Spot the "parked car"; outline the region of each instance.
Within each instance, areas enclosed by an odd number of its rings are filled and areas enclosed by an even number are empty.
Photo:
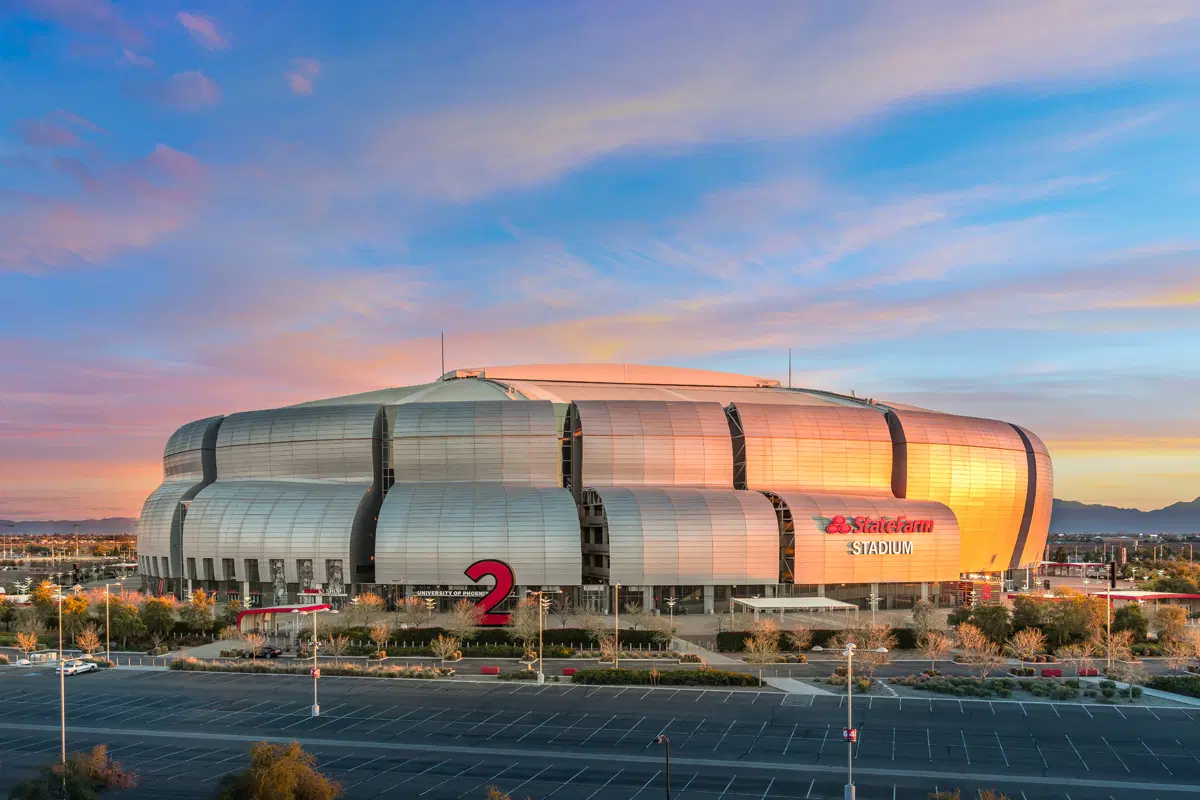
[[[254,650],[245,650],[241,651],[241,658],[278,658],[282,653],[281,649],[268,646],[264,646]]]
[[[94,671],[98,671],[100,668],[98,664],[90,661],[74,660],[64,662],[61,666],[56,669],[56,673],[61,672],[65,675],[72,675]]]

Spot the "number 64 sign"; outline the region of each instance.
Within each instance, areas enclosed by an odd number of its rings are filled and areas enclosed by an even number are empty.
[[[491,613],[493,609],[509,596],[515,584],[515,577],[512,567],[505,562],[494,559],[484,559],[474,563],[463,572],[476,584],[489,575],[495,579],[495,585],[477,604],[483,612],[482,624],[486,626],[499,626],[509,624],[512,615],[505,613]]]

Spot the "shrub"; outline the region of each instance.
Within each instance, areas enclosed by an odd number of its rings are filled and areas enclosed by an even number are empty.
[[[0,654],[0,665],[10,665],[10,660],[7,654]]]
[[[135,788],[138,778],[136,774],[125,771],[119,762],[114,762],[108,754],[106,745],[96,745],[89,753],[76,752],[68,755],[65,766],[58,762],[42,767],[38,777],[20,783],[13,787],[9,796],[14,800],[41,800],[45,798],[60,797],[64,785],[68,798],[95,798],[101,792],[108,790],[122,790]]]
[[[754,631],[744,630],[737,631],[724,631],[717,634],[717,651],[722,652],[741,652],[744,648],[745,640],[753,635]],[[896,649],[907,650],[913,650],[918,649],[917,635],[911,628],[897,628],[890,631],[896,636]],[[833,638],[844,632],[838,629],[812,629],[811,646],[820,646],[828,649]],[[626,631],[621,631],[622,645],[629,644]]]
[[[535,670],[524,669],[515,672],[503,673],[499,675],[499,680],[531,681],[536,680],[538,674]]]
[[[1146,683],[1152,689],[1193,697],[1200,697],[1200,676],[1190,675],[1186,676],[1156,676],[1149,679]]]
[[[711,686],[756,686],[758,682],[757,676],[746,673],[706,669],[704,670],[664,670],[659,672],[656,682],[659,686],[680,685]],[[651,670],[632,669],[585,669],[577,672],[572,678],[575,683],[595,685],[649,685],[651,681]]]
[[[218,800],[273,800],[280,797],[296,798],[296,800],[334,800],[344,794],[340,784],[329,779],[316,770],[316,757],[304,752],[298,742],[276,745],[264,741],[253,745],[250,750],[250,766],[244,771],[223,777],[219,786]]]
[[[427,679],[448,677],[455,674],[455,669],[420,665],[410,666],[367,666],[356,664],[339,664],[335,665],[321,664],[322,676],[329,677],[345,676],[356,677],[411,678]],[[256,662],[232,662],[204,661],[193,658],[181,658],[170,662],[169,669],[184,671],[201,671],[266,674],[308,675],[311,668],[310,664],[283,665],[260,660]]]

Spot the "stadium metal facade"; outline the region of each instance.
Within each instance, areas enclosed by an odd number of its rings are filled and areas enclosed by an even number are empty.
[[[413,593],[449,598],[482,594],[501,568],[517,587],[561,587],[579,603],[609,609],[614,585],[621,584],[621,599],[662,608],[666,597],[681,598],[681,608],[712,612],[733,596],[821,596],[861,603],[873,595],[882,607],[904,607],[920,597],[951,604],[964,577],[1025,582],[1044,549],[1052,500],[1052,468],[1048,450],[1033,433],[1010,423],[957,416],[821,391],[784,388],[777,381],[697,370],[629,365],[533,365],[454,370],[435,382],[200,420],[181,427],[165,446],[163,483],[146,501],[138,526],[139,568],[149,589],[178,593],[198,585],[264,607],[305,601],[340,602],[368,586],[394,598]]]

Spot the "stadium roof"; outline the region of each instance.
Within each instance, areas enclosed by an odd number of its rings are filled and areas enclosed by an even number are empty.
[[[436,381],[426,384],[382,389],[308,402],[299,405],[323,405],[365,403],[390,405],[417,402],[500,400],[547,400],[557,403],[567,403],[577,400],[654,400],[733,403],[744,402],[797,405],[871,407],[870,401],[818,390],[785,388],[775,379],[696,369],[629,364],[545,364],[498,366],[457,369],[446,372]]]

